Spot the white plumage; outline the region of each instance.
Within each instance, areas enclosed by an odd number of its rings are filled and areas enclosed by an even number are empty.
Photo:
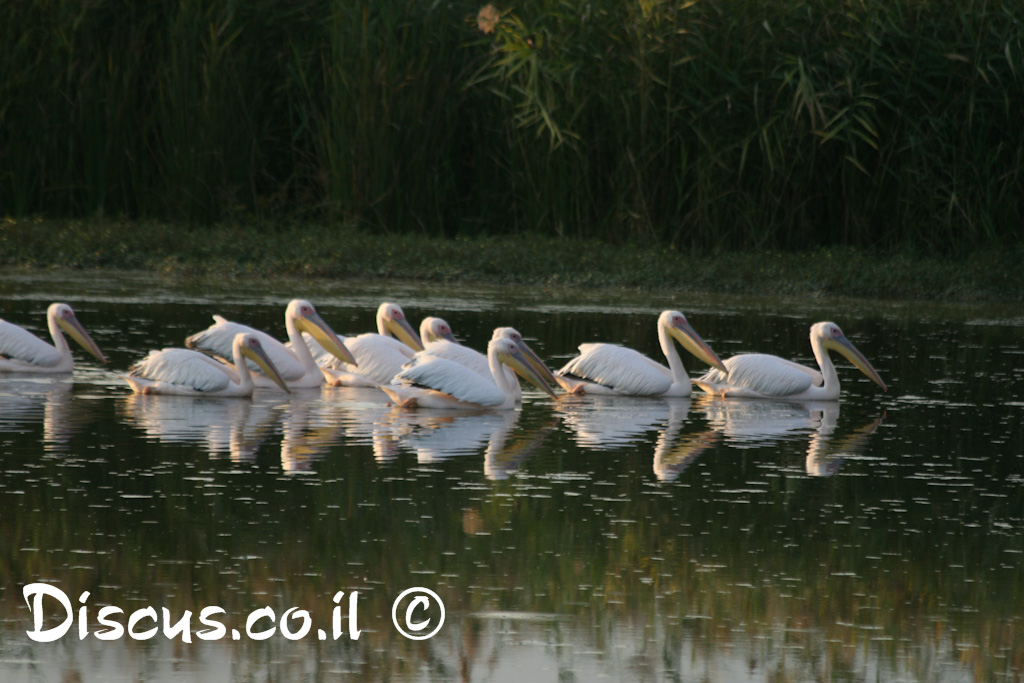
[[[620,345],[608,343],[588,343],[579,345],[580,354],[557,372],[560,376],[578,377],[589,381],[583,393],[614,394],[626,396],[664,396],[672,386],[673,378],[670,370],[637,351]]]
[[[707,393],[730,397],[753,398],[779,398],[805,400],[837,400],[840,395],[840,386],[835,367],[829,355],[831,349],[842,354],[884,390],[888,389],[875,369],[834,323],[821,321],[810,328],[810,339],[813,352],[820,367],[820,371],[769,354],[741,354],[725,360],[726,373],[719,370],[712,370],[693,382]]]
[[[429,344],[426,349],[417,353],[415,358],[442,358],[463,365],[488,381],[494,382],[487,356],[476,350],[453,341],[441,339]],[[533,369],[551,386],[556,386],[555,376],[523,339],[521,334],[512,327],[500,327],[493,330],[492,339],[505,338],[515,342]],[[514,393],[517,401],[521,401],[522,391],[513,371],[504,365],[502,370],[505,374]]]
[[[413,330],[400,306],[394,303],[384,302],[378,308],[376,316],[377,333],[366,333],[353,337],[344,337],[344,342],[356,361],[355,365],[327,355],[318,345],[307,337],[306,341],[315,357],[328,384],[334,386],[354,386],[377,387],[390,381],[423,345],[420,336]],[[435,319],[446,326],[443,320]]]
[[[73,357],[63,332],[69,335],[87,351],[103,362],[107,362],[99,348],[81,325],[70,306],[62,303],[53,303],[47,309],[47,325],[54,344],[49,344],[21,327],[0,319],[0,372],[65,373],[73,371]]]
[[[396,377],[397,384],[413,388],[421,388],[446,395],[461,403],[470,404],[474,407],[500,408],[506,401],[506,392],[494,381],[489,381],[462,365],[443,358],[425,356],[411,360]],[[387,392],[393,388],[386,385],[383,389]],[[502,372],[502,382],[507,383]],[[426,405],[420,400],[419,405]]]
[[[286,309],[285,322],[289,343],[287,346],[268,334],[245,325],[229,321],[218,315],[214,315],[215,324],[203,331],[186,338],[186,346],[207,352],[223,359],[231,358],[233,340],[238,334],[251,333],[259,338],[267,356],[271,359],[281,376],[291,388],[319,387],[323,382],[323,374],[302,339],[301,332],[305,332],[313,336],[325,351],[352,362],[353,356],[322,318],[310,302],[302,300],[292,300]],[[259,387],[273,387],[274,381],[261,373],[254,376],[254,384]],[[259,370],[254,365],[251,370]]]
[[[690,380],[672,340],[676,339],[692,354],[710,365],[724,368],[720,360],[689,324],[679,311],[665,311],[658,317],[657,332],[661,348],[670,366],[665,367],[637,351],[616,344],[590,343],[579,345],[580,354],[556,373],[557,380],[568,392],[626,396],[689,396],[691,392]]]
[[[446,359],[432,356],[419,357],[407,364],[390,385],[380,387],[397,405],[407,407],[481,409],[513,409],[516,402],[512,384],[502,370],[503,364],[553,396],[551,389],[531,366],[516,343],[506,338],[491,339],[488,348],[488,360],[492,377],[490,381],[464,366]]]
[[[455,342],[445,340],[432,343],[426,349],[415,354],[415,358],[425,360],[429,358],[441,358],[466,367],[482,377],[491,381],[492,377],[487,356],[472,348]]]
[[[252,332],[237,334],[232,344],[233,367],[212,358],[198,351],[180,348],[170,348],[154,351],[131,367],[125,379],[136,393],[194,396],[250,397],[255,389],[252,375],[245,361],[247,358],[254,361],[261,370],[279,386],[287,392],[288,387],[264,349],[258,336]]]

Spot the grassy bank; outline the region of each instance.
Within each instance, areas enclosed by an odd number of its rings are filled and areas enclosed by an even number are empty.
[[[218,274],[231,277],[284,275],[320,278],[393,278],[466,283],[478,282],[772,294],[840,295],[898,299],[1024,301],[1024,247],[978,250],[968,256],[954,257],[904,250],[899,251],[846,247],[823,248],[800,252],[772,251],[726,252],[615,245],[600,241],[540,236],[504,236],[446,239],[413,234],[386,235],[352,227],[328,228],[321,224],[226,224],[195,226],[157,222],[32,220],[0,220],[0,267],[7,270],[64,268],[81,269],[146,270],[180,276]]]
[[[997,0],[706,0],[692,1],[545,0],[493,5],[478,1],[374,3],[357,0],[227,3],[193,0],[169,3],[56,0],[0,4],[0,216],[113,217],[213,223],[243,216],[309,221],[347,221],[393,233],[454,236],[535,233],[626,244],[639,241],[684,249],[811,249],[840,246],[961,251],[1019,243],[1024,219],[1024,137],[1018,133],[1024,104],[1024,4]]]

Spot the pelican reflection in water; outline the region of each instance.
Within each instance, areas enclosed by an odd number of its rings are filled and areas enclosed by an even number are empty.
[[[0,432],[10,431],[17,432],[23,431],[26,426],[42,421],[44,450],[49,451],[61,450],[88,419],[88,406],[73,400],[72,391],[73,383],[68,375],[7,374],[0,381]]]
[[[484,456],[484,474],[490,481],[504,481],[518,472],[523,463],[538,451],[549,435],[555,431],[559,422],[553,419],[538,427],[530,428],[521,428],[512,434],[510,429],[494,431],[489,439]]]
[[[411,411],[394,408],[379,424],[381,437],[386,433],[393,443],[393,452],[402,451],[414,454],[420,464],[435,463],[452,457],[481,454],[494,440],[504,440],[517,423],[520,411],[468,411],[459,409],[419,411]]]
[[[233,463],[253,462],[260,447],[280,431],[280,412],[273,407],[281,400],[280,395],[245,401],[217,398],[201,398],[182,396],[133,393],[124,397],[120,405],[126,422],[144,433],[147,439],[165,444],[199,445],[213,458],[228,457]]]
[[[839,415],[837,404],[834,411],[825,411],[822,417],[821,428],[810,438],[805,463],[805,470],[809,476],[826,477],[836,474],[846,459],[861,455],[870,439],[884,420],[885,414],[866,423],[859,428],[851,431],[838,439],[833,439],[835,428]]]
[[[733,448],[757,448],[773,446],[783,442],[801,442],[807,438],[806,473],[812,476],[830,476],[836,473],[845,459],[861,453],[884,417],[875,418],[838,440],[834,440],[840,414],[840,403],[835,401],[795,401],[725,400],[714,396],[696,402],[696,408],[703,413],[710,427],[721,433],[727,445]]]
[[[311,396],[295,397],[278,407],[281,417],[281,439],[280,458],[283,471],[287,473],[298,473],[311,471],[316,463],[345,441],[345,417],[349,410],[345,405],[336,401],[329,394],[333,391],[327,390],[324,396]]]
[[[693,425],[689,418],[692,404],[690,398],[612,398],[568,396],[557,404],[563,422],[572,433],[576,444],[581,448],[591,450],[616,450],[650,444],[650,433],[657,431],[653,457],[653,471],[660,482],[673,481],[702,454],[715,445],[722,437],[718,431]],[[691,425],[691,431],[683,431],[687,425]]]
[[[688,398],[654,398],[589,396],[567,395],[554,406],[579,447],[590,450],[612,450],[629,447],[648,441],[648,434],[672,424],[680,425],[686,420],[692,401]]]

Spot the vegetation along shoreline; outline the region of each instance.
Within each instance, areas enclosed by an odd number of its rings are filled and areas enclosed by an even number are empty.
[[[146,271],[173,276],[242,276],[384,279],[601,288],[854,297],[905,300],[1015,302],[1024,300],[1024,246],[978,249],[962,255],[906,249],[885,250],[844,246],[792,251],[773,250],[751,251],[678,250],[655,245],[641,246],[565,237],[519,235],[448,238],[415,234],[381,234],[351,225],[331,226],[320,223],[233,222],[203,225],[154,221],[17,219],[0,219],[0,269],[7,271],[56,269]]]

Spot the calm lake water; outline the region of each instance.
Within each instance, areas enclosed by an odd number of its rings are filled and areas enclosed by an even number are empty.
[[[45,307],[54,300],[69,302],[110,360],[103,368],[78,348],[73,378],[0,377],[0,681],[591,681],[1024,681],[1024,317],[1018,307],[657,294],[287,280],[185,283],[142,276],[45,275],[0,275],[0,316],[45,334]],[[515,325],[556,369],[585,341],[618,341],[660,358],[653,324],[660,309],[679,308],[722,358],[744,351],[767,351],[814,364],[806,334],[812,322],[833,319],[873,363],[890,387],[885,394],[841,358],[842,401],[830,404],[712,400],[550,398],[530,389],[519,412],[470,414],[394,410],[377,390],[259,391],[251,401],[134,396],[117,374],[153,348],[179,344],[218,313],[283,336],[283,306],[293,297],[308,298],[338,333],[369,332],[378,302],[397,301],[416,324],[425,315],[442,315],[463,342],[482,349],[495,325]],[[137,609],[167,610],[173,624],[190,612],[193,635],[204,607],[217,606],[227,635],[216,640],[169,638],[99,640],[98,612],[111,604],[125,611],[113,618],[124,626]],[[76,612],[88,591],[84,640],[78,618],[63,638],[43,644],[26,637],[34,625],[21,588],[40,581],[61,589]],[[445,623],[430,640],[407,640],[392,624],[392,605],[411,587],[430,588],[444,601]],[[396,613],[437,624],[436,607],[401,603]],[[357,590],[358,641],[350,638],[349,594]],[[59,626],[66,612],[49,597],[47,627]],[[340,591],[340,636],[334,639],[335,595]],[[295,640],[306,612],[312,628]],[[704,369],[686,356],[691,375]]]

